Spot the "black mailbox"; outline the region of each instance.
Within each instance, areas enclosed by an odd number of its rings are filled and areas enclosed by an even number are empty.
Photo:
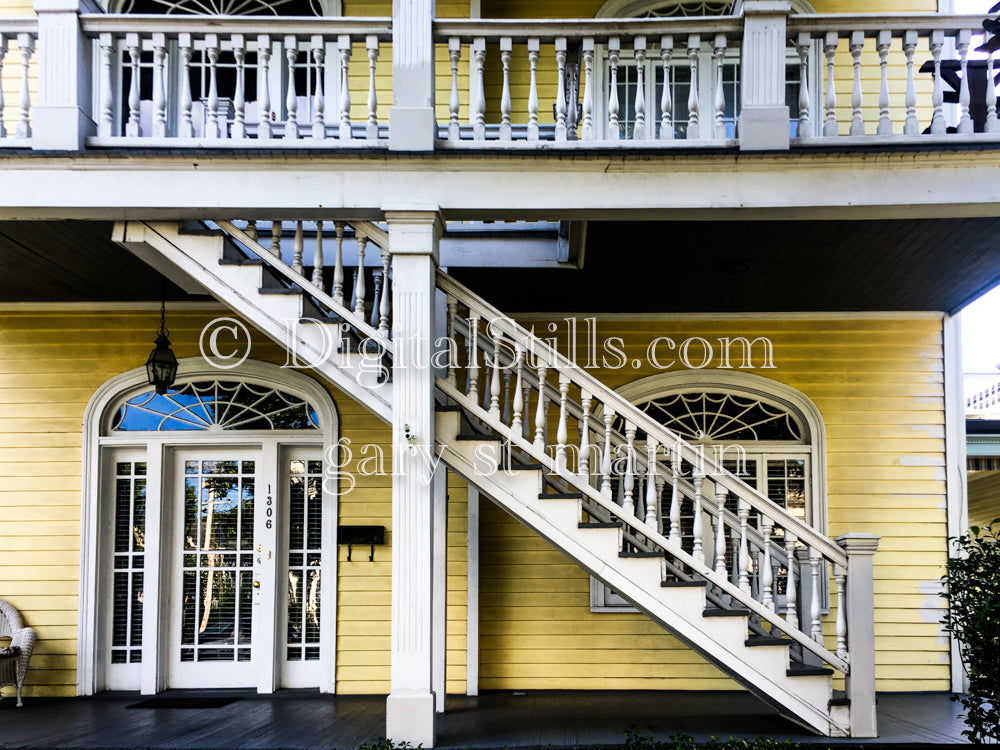
[[[338,545],[348,544],[348,550],[347,561],[351,561],[352,545],[356,544],[369,545],[370,549],[369,561],[374,561],[374,545],[384,545],[385,526],[338,525],[337,540]]]

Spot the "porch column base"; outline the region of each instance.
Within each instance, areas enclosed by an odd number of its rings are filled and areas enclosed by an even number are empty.
[[[387,737],[398,744],[405,741],[416,747],[432,748],[435,741],[435,712],[434,697],[432,693],[423,694],[391,694],[387,697],[386,708],[386,727]]]
[[[87,112],[76,106],[70,105],[47,105],[37,104],[32,109],[32,149],[39,150],[79,151],[84,149],[86,137],[96,135],[96,124]]]
[[[745,107],[740,111],[739,130],[739,142],[741,150],[748,151],[789,150],[790,145],[789,126],[789,108],[785,106],[773,106],[769,107]]]
[[[436,137],[437,123],[433,108],[427,107],[408,107],[394,106],[389,108],[389,149],[396,151],[433,151]]]

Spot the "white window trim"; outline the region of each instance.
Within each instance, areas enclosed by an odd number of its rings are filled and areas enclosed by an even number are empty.
[[[595,14],[595,18],[633,18],[645,11],[657,7],[661,7],[668,4],[662,0],[607,0]],[[812,5],[806,0],[791,0],[791,13],[796,14],[815,14],[816,12]],[[735,0],[731,15],[743,15],[743,0]],[[675,4],[681,4],[680,0]]]
[[[827,535],[828,519],[826,496],[826,446],[825,425],[820,411],[804,393],[778,381],[750,373],[721,370],[689,370],[648,376],[619,387],[615,392],[631,403],[638,404],[666,395],[686,390],[725,392],[757,398],[789,409],[800,416],[806,433],[803,444],[779,448],[773,441],[762,441],[758,443],[760,455],[787,453],[808,455],[810,469],[807,502],[807,511],[810,524],[820,533]],[[609,602],[607,587],[592,575],[590,581],[591,611],[620,613],[637,612],[634,607]]]
[[[78,610],[77,695],[91,695],[104,689],[105,667],[99,627],[102,619],[99,615],[102,572],[99,529],[103,512],[100,489],[102,450],[108,447],[127,447],[145,450],[147,463],[155,464],[147,477],[147,515],[159,511],[159,500],[164,480],[162,469],[169,448],[206,444],[207,432],[122,432],[112,435],[105,434],[113,409],[122,399],[149,389],[145,367],[139,367],[112,378],[99,387],[86,407],[83,423],[79,606]],[[308,401],[316,410],[321,429],[298,435],[283,431],[266,432],[271,439],[279,435],[281,445],[320,444],[323,449],[336,445],[339,437],[339,417],[329,393],[316,381],[297,371],[260,361],[248,360],[234,370],[220,371],[199,357],[179,360],[177,383],[202,379],[247,381],[285,391]],[[322,596],[324,605],[323,643],[325,667],[319,690],[331,693],[335,691],[336,649],[337,552],[334,523],[324,523],[325,571]],[[228,431],[222,434],[211,432],[209,440],[230,445],[260,444],[266,433],[259,431]],[[164,688],[165,664],[150,664],[143,677],[142,692],[151,693]],[[338,495],[324,493],[324,515],[332,520],[338,517]],[[146,549],[150,565],[158,553],[158,542],[155,549]]]

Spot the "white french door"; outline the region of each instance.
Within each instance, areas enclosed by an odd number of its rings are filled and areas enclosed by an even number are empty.
[[[273,608],[261,606],[263,579],[273,580],[264,567],[274,565],[273,553],[267,560],[263,550],[273,550],[274,525],[265,518],[270,507],[259,495],[261,457],[259,451],[178,450],[174,467],[173,534],[169,535],[170,582],[169,591],[169,686],[174,687],[257,687],[260,660],[271,657],[272,647],[262,639],[264,627],[262,612]]]

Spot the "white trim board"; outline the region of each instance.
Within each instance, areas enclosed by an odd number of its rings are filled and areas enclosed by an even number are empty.
[[[592,318],[599,320],[630,321],[749,320],[753,321],[780,320],[811,320],[815,319],[834,320],[864,320],[911,319],[944,320],[946,313],[929,311],[837,312],[782,312],[760,313],[600,313],[576,311],[578,312],[524,313],[511,313],[510,317],[520,321],[527,320],[559,321],[566,317],[579,319]]]

